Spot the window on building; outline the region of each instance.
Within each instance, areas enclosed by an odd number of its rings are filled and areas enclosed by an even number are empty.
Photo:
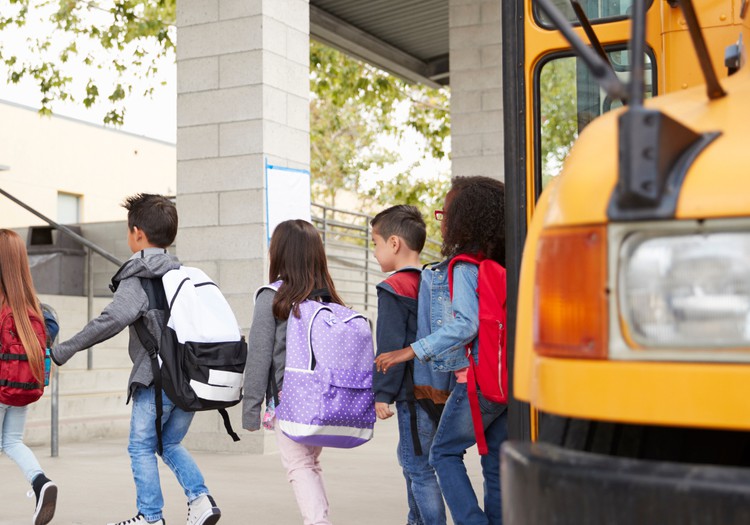
[[[57,221],[61,224],[76,224],[80,223],[81,203],[81,196],[73,194],[58,192],[57,205]]]

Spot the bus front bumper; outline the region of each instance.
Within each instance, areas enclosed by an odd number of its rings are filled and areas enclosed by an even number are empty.
[[[508,442],[502,448],[502,490],[504,525],[650,525],[679,524],[702,525],[737,525],[750,523],[750,469],[629,459],[569,450],[543,443]]]

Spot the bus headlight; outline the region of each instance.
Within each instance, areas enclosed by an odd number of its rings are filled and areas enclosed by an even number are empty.
[[[647,234],[634,234],[627,237],[620,250],[619,295],[620,311],[632,340],[643,347],[735,347],[750,346],[750,233],[738,232],[714,232],[655,237]]]

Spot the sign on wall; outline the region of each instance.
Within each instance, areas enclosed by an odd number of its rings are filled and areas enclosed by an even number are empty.
[[[266,163],[266,188],[267,234],[269,241],[276,226],[283,221],[291,219],[302,219],[311,222],[311,204],[310,171],[277,166]]]

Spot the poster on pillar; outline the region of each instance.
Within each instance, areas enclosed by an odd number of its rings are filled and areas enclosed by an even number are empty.
[[[267,234],[269,241],[276,226],[283,221],[293,219],[301,219],[311,222],[311,198],[310,171],[273,165],[266,163],[266,200],[267,222]]]

